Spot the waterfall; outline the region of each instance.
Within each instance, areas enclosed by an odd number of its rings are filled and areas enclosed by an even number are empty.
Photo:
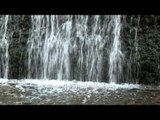
[[[106,74],[109,78],[109,82],[114,82],[119,81],[121,74],[122,74],[121,59],[123,56],[119,39],[120,33],[120,16],[104,15],[106,16],[95,15],[91,16],[87,15],[32,15],[31,20],[32,28],[30,29],[28,41],[28,78],[45,79],[55,79],[64,80],[62,79],[72,80],[74,79],[84,81],[102,81],[102,79],[108,79],[103,77]],[[8,78],[9,53],[8,52],[9,45],[8,40],[8,20],[9,16],[7,15],[1,17],[1,41],[0,46],[1,54],[0,58],[1,62],[0,77],[3,78]],[[108,69],[108,73],[104,73],[104,69]],[[107,64],[109,60],[109,65]]]
[[[3,15],[5,16],[1,16],[0,19],[0,78],[8,78],[8,73],[9,69],[7,68],[9,68],[8,63],[9,65],[9,57],[8,50],[9,46],[8,33],[7,29],[8,27],[8,23],[9,15]]]
[[[31,77],[42,79],[47,79],[51,78],[62,79],[62,78],[69,79],[70,69],[70,60],[69,53],[71,48],[69,48],[71,43],[70,44],[71,38],[71,25],[72,21],[70,16],[66,16],[67,20],[64,24],[59,25],[59,17],[55,15],[56,16],[31,16],[32,18],[32,28],[31,35],[28,42],[29,47],[28,48],[29,57],[28,62],[28,69],[29,73],[28,74],[28,78],[33,78]]]
[[[43,15],[37,16],[39,15],[31,16],[32,20],[32,28],[30,32],[30,36],[28,40],[28,78],[47,79],[58,79],[60,80],[65,79],[69,80],[74,79],[84,81],[101,81],[103,76],[108,73],[102,73],[103,69],[109,69],[109,77],[111,82],[116,80],[114,74],[115,70],[118,75],[115,76],[120,76],[121,72],[121,56],[123,55],[121,51],[119,38],[120,34],[120,16],[113,16],[107,15],[103,16],[95,15],[91,16],[83,15]],[[111,50],[110,57],[108,58],[108,54],[110,50],[110,44],[114,40]],[[110,58],[110,65],[104,68],[104,64],[108,64],[106,60]],[[118,67],[115,66],[118,65]]]
[[[120,83],[138,83],[147,84],[152,83],[158,84],[160,66],[158,61],[160,61],[159,53],[160,43],[159,44],[160,16],[148,15],[143,16],[139,15],[66,15],[0,15],[0,78],[5,79],[29,79],[48,80],[68,80],[100,82],[113,83],[119,84]]]
[[[113,21],[112,21],[114,26],[113,35],[114,33],[113,45],[111,49],[111,51],[109,59],[109,80],[112,84],[112,82],[115,83],[120,82],[121,79],[123,79],[122,76],[123,75],[122,72],[122,59],[124,56],[121,50],[120,34],[121,26],[121,16],[119,15],[117,16],[113,16]]]
[[[27,78],[32,79],[46,79],[69,80],[91,81],[104,82],[109,82],[120,83],[123,78],[123,64],[124,54],[122,53],[121,46],[120,36],[121,26],[121,15],[32,15],[30,23],[31,25],[28,35],[29,35],[27,43]],[[8,50],[9,48],[9,36],[8,23],[9,15],[5,15],[0,17],[0,36],[0,53],[0,78],[8,78],[9,54]],[[11,29],[13,27],[12,24],[9,23]],[[17,26],[19,25],[22,23],[18,23]]]

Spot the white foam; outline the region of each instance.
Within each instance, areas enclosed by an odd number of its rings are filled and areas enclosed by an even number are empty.
[[[96,95],[94,94],[100,95],[98,94],[103,94],[103,96],[107,96],[110,97],[110,94],[111,92],[116,90],[121,89],[125,90],[129,89],[138,88],[140,87],[140,85],[134,84],[116,84],[112,83],[110,84],[106,83],[92,82],[70,81],[64,80],[47,80],[29,79],[25,79],[19,80],[13,79],[15,80],[0,79],[0,86],[3,87],[3,85],[11,86],[9,89],[15,88],[20,90],[20,97],[29,102],[30,103],[32,103],[33,101],[34,104],[41,101],[40,105],[41,104],[43,104],[44,100],[47,104],[50,100],[50,103],[54,97],[58,100],[65,103],[66,104],[71,104],[71,100],[73,96],[77,96],[77,98],[83,98],[82,103],[83,104],[87,104],[87,103],[92,95],[92,94]],[[17,96],[16,90],[15,93],[11,90],[12,91],[10,94],[10,90],[7,91],[7,95],[13,95]],[[18,104],[22,104],[20,103],[15,103]]]
[[[75,81],[59,80],[46,80],[30,79],[18,80],[14,80],[0,79],[0,83],[4,84],[5,83],[15,83],[17,87],[23,86],[30,85],[34,86],[35,84],[37,87],[41,87],[48,88],[46,87],[52,88],[63,87],[63,89],[75,89],[79,88],[84,89],[90,88],[93,89],[97,89],[101,88],[110,90],[123,89],[128,89],[139,88],[140,85],[136,84],[123,84],[107,83],[91,82],[90,81],[88,82]]]

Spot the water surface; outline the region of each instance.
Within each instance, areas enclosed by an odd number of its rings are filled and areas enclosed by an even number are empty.
[[[160,86],[149,86],[134,84],[110,84],[106,83],[90,82],[71,81],[49,80],[38,80],[34,79],[18,80],[13,80],[1,79],[0,82],[0,104],[3,105],[85,105],[139,105],[156,105],[160,104]]]

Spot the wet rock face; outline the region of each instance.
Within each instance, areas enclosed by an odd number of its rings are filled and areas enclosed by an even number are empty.
[[[145,15],[142,19],[140,28],[141,26],[141,31],[139,33],[139,37],[140,53],[141,57],[140,55],[141,72],[140,77],[142,83],[156,83],[156,84],[160,82],[159,80],[160,76],[159,72],[160,66],[159,67],[160,61],[160,30],[160,26],[158,20],[159,22],[159,16],[149,16],[145,17]],[[143,20],[145,23],[147,24],[143,24]]]
[[[160,17],[155,15],[139,15],[141,16],[135,15],[131,15],[133,16],[124,16],[122,20],[122,29],[121,33],[122,47],[122,51],[123,51],[125,55],[124,66],[124,80],[126,79],[130,79],[132,83],[132,81],[137,81],[138,83],[149,84],[159,84],[160,72],[159,74],[160,68],[160,39]]]
[[[159,79],[160,77],[160,72],[159,74],[160,68],[160,33],[160,26],[159,22],[160,20],[159,16],[142,16],[141,19],[142,19],[140,23],[140,30],[138,34],[140,50],[139,49],[140,57],[140,66],[141,73],[139,77],[140,77],[141,83],[149,83],[147,84],[153,83],[157,84],[160,83]]]
[[[29,30],[31,26],[31,21],[30,16],[24,15],[13,15],[12,17],[11,15],[8,24],[8,30],[10,34],[9,43],[9,58],[10,56],[9,63],[9,74],[8,78],[11,79],[15,79],[26,78],[27,70],[27,43],[29,34]]]

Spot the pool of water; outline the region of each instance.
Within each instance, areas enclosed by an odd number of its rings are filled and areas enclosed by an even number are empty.
[[[160,103],[160,86],[149,86],[134,84],[114,84],[91,82],[86,82],[70,81],[50,80],[38,80],[34,79],[14,80],[0,79],[0,104],[3,105],[159,105]]]

